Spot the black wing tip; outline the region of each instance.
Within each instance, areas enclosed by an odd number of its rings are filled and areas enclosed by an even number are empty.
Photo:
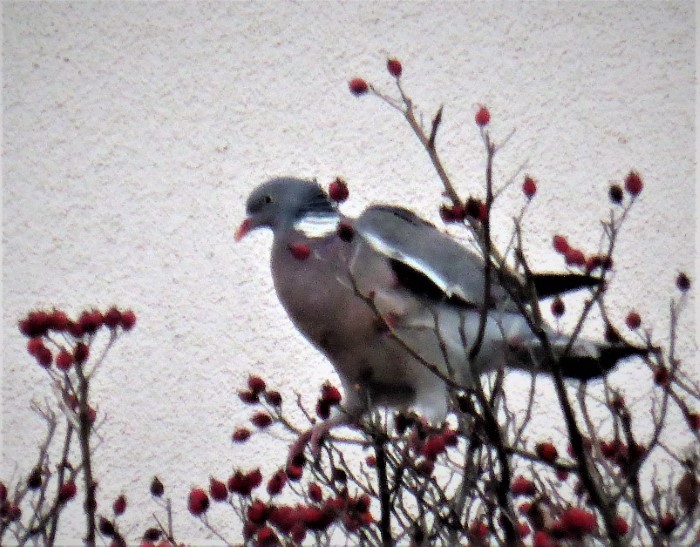
[[[603,278],[589,274],[567,273],[545,273],[532,274],[532,280],[537,294],[540,299],[551,297],[564,293],[585,288],[597,287],[603,283]]]
[[[623,345],[615,345],[605,346],[601,348],[600,358],[591,357],[569,356],[559,361],[559,366],[564,377],[579,380],[584,382],[601,378],[616,367],[620,361],[634,356],[645,357],[651,353],[660,353],[661,349],[655,346],[646,347],[642,347],[625,344]]]

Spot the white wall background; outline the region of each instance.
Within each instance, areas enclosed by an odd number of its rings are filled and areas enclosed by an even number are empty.
[[[4,2],[3,7],[3,378],[2,479],[22,470],[41,436],[41,422],[28,410],[30,400],[51,397],[46,376],[26,353],[15,323],[29,309],[56,305],[75,313],[86,307],[131,306],[138,315],[138,327],[115,348],[93,385],[100,415],[107,415],[98,452],[99,504],[106,509],[117,494],[125,491],[131,504],[124,518],[137,538],[151,509],[147,484],[158,473],[174,499],[179,539],[200,542],[211,537],[186,514],[186,494],[193,484],[207,485],[209,474],[226,478],[234,466],[258,463],[268,472],[282,463],[286,442],[263,434],[244,447],[231,445],[230,432],[250,414],[235,395],[250,371],[258,372],[290,398],[295,388],[314,398],[308,388],[334,376],[332,369],[292,328],[275,297],[267,267],[270,234],[257,233],[235,245],[232,232],[243,217],[243,201],[252,188],[272,175],[291,174],[327,181],[340,174],[350,182],[352,195],[344,210],[354,214],[373,200],[408,204],[435,221],[441,190],[427,157],[399,115],[376,100],[352,97],[345,82],[357,74],[392,92],[383,63],[390,54],[404,61],[405,87],[429,119],[440,104],[446,105],[438,145],[461,193],[481,192],[483,149],[472,120],[477,102],[490,106],[495,137],[517,131],[499,158],[498,174],[505,177],[524,161],[541,185],[527,219],[527,249],[541,269],[562,267],[549,242],[558,231],[588,251],[598,248],[600,218],[608,214],[607,186],[635,167],[647,184],[620,240],[610,298],[620,325],[629,309],[635,307],[662,341],[667,331],[667,303],[679,269],[693,274],[695,222],[695,16],[693,3],[315,3],[70,3]],[[518,188],[511,189],[495,214],[501,239],[508,234],[508,220],[523,201]],[[617,382],[632,385],[635,408],[644,413],[649,390],[618,372]],[[681,330],[683,358],[693,358],[692,308]],[[75,502],[62,541],[76,541],[82,517]],[[551,422],[551,396],[539,411],[544,423]],[[229,522],[229,537],[237,538],[238,528]]]

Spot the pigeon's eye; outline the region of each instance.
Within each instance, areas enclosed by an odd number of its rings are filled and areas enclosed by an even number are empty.
[[[269,195],[265,195],[263,198],[264,203],[269,204],[270,202],[271,204],[273,200],[271,196]]]

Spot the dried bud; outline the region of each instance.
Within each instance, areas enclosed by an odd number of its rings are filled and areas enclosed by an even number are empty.
[[[637,172],[633,170],[626,176],[625,181],[625,188],[629,194],[635,197],[642,191],[643,187],[643,183],[640,176]]]
[[[116,532],[113,522],[110,521],[103,517],[100,517],[98,524],[98,528],[101,534],[108,537],[113,537]]]
[[[693,471],[687,471],[677,484],[676,488],[676,492],[680,500],[681,504],[687,513],[692,513],[698,503],[699,490],[698,479]]]
[[[390,74],[395,77],[398,78],[402,75],[402,66],[399,60],[395,58],[391,58],[387,60],[387,69]]]
[[[232,437],[232,441],[237,443],[241,443],[246,441],[251,435],[250,430],[244,427],[239,427],[233,432]]]
[[[157,497],[161,497],[164,492],[164,484],[160,481],[158,477],[153,477],[150,487],[150,492],[153,496]]]
[[[657,366],[654,371],[654,382],[658,385],[664,387],[668,385],[670,377],[670,374],[668,368],[664,366]]]
[[[464,220],[466,216],[466,212],[465,208],[459,205],[452,206],[444,204],[440,206],[439,213],[441,218],[445,223],[460,222]]]
[[[272,417],[268,414],[264,412],[256,412],[251,418],[251,422],[257,427],[263,429],[269,427],[273,422]]]
[[[682,272],[677,275],[676,284],[677,288],[682,292],[686,292],[690,289],[691,283],[689,277],[684,273]]]
[[[621,187],[617,184],[612,184],[609,189],[609,197],[611,201],[616,204],[621,204],[623,200],[623,191]]]
[[[195,516],[199,516],[205,513],[209,507],[209,499],[207,494],[202,488],[195,488],[190,491],[188,499],[188,510]]]
[[[269,404],[276,407],[280,406],[282,402],[282,398],[281,394],[277,391],[266,391],[264,395],[266,401]]]
[[[259,398],[258,393],[250,390],[245,390],[237,392],[239,396],[240,400],[246,404],[253,405],[259,403]]]
[[[675,529],[677,525],[676,519],[669,513],[664,516],[659,523],[659,527],[662,533],[667,534],[671,534]]]
[[[338,224],[337,232],[340,239],[345,242],[349,242],[353,240],[354,234],[354,229],[350,223],[343,221]]]
[[[475,116],[475,122],[479,127],[483,127],[490,123],[490,113],[487,107],[481,105]]]
[[[127,505],[127,501],[125,495],[120,495],[114,500],[113,505],[113,511],[116,516],[120,516],[125,512]]]
[[[364,79],[358,78],[354,78],[349,81],[349,89],[354,95],[359,96],[367,93],[369,88],[368,84]]]
[[[42,471],[40,467],[35,467],[30,474],[27,479],[27,488],[33,490],[37,489],[41,487],[42,481]]]

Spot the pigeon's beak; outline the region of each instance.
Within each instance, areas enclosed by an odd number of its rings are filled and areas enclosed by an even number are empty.
[[[235,241],[237,242],[241,240],[253,227],[251,218],[246,218],[241,224],[236,231],[235,236]]]

